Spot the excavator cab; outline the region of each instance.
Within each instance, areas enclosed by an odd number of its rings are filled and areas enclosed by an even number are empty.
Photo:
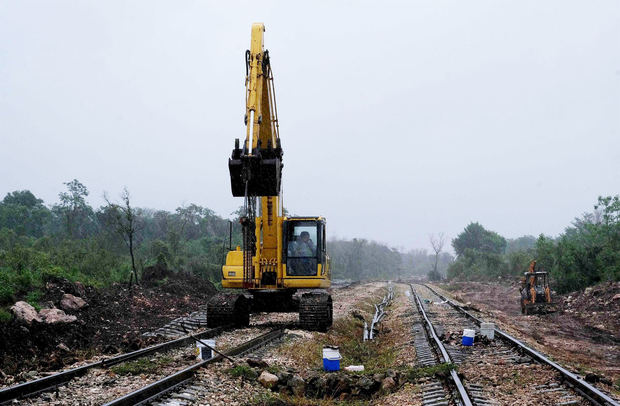
[[[326,265],[327,259],[325,236],[325,220],[321,218],[287,218],[283,223],[283,249],[282,256],[285,269],[285,277],[315,277],[323,275],[327,269]]]

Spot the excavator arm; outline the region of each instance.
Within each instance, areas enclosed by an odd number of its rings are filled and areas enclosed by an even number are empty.
[[[264,50],[263,35],[265,29],[263,23],[254,23],[252,27],[251,46],[250,50],[246,51],[246,110],[244,118],[246,126],[246,137],[242,146],[239,145],[239,140],[235,140],[235,148],[229,161],[229,166],[233,196],[279,196],[281,187],[282,163],[283,152],[280,141],[273,78],[268,50]]]

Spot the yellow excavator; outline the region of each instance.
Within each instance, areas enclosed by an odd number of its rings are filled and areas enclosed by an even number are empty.
[[[250,49],[246,51],[246,110],[245,114],[246,136],[242,145],[237,138],[229,163],[232,196],[244,198],[243,214],[240,218],[244,246],[228,252],[222,271],[222,286],[232,291],[217,294],[207,303],[207,323],[209,327],[228,325],[244,326],[249,324],[250,314],[262,312],[299,312],[299,322],[302,329],[324,331],[331,326],[333,317],[331,296],[326,291],[330,286],[329,258],[326,249],[326,223],[324,217],[287,217],[283,215],[281,188],[283,150],[280,139],[272,71],[269,53],[264,47],[264,24],[255,22],[252,26]]]
[[[521,297],[520,302],[522,314],[549,313],[557,311],[555,307],[556,303],[552,302],[550,288],[548,282],[548,276],[547,272],[536,269],[536,261],[532,260],[527,271],[521,281],[521,286],[520,291]]]

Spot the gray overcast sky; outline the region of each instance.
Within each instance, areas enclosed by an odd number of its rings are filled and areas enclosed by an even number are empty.
[[[244,51],[249,47],[251,22],[266,23],[265,43],[272,57],[285,159],[284,180],[285,206],[295,214],[325,215],[331,236],[372,238],[401,248],[428,247],[428,233],[443,232],[452,238],[471,220],[508,237],[541,233],[557,235],[579,214],[592,208],[598,195],[620,193],[620,1],[471,1],[343,2],[73,1],[0,1],[0,7],[0,195],[19,189],[29,189],[48,203],[55,202],[64,182],[77,178],[91,190],[91,205],[100,206],[104,190],[115,197],[126,184],[137,205],[171,210],[184,203],[196,202],[226,216],[243,202],[231,196],[227,162],[235,138],[244,138]]]

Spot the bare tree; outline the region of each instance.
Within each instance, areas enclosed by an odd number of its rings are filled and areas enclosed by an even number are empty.
[[[134,249],[134,244],[137,230],[136,211],[130,204],[130,194],[125,186],[121,194],[122,204],[112,203],[104,192],[104,198],[107,203],[116,227],[117,232],[121,235],[128,247],[131,259],[132,267],[132,277],[130,277],[130,287],[133,279],[137,285],[138,283],[138,279],[135,260]]]
[[[429,236],[429,240],[433,249],[435,253],[435,258],[433,270],[433,274],[435,277],[439,277],[438,266],[439,257],[442,251],[446,241],[446,236],[442,233],[437,234],[439,235],[432,234]]]

